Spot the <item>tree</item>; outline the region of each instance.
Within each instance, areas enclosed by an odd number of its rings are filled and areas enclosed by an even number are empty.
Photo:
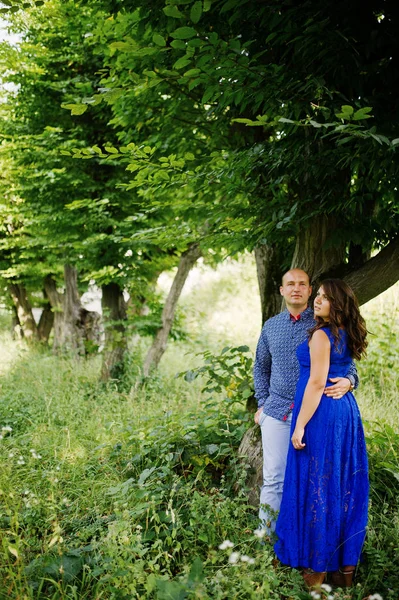
[[[71,85],[64,96],[64,106],[85,123],[98,114],[112,125],[112,143],[88,145],[88,136],[81,136],[78,144],[64,146],[65,159],[82,158],[107,169],[127,166],[129,177],[118,176],[127,196],[114,192],[112,208],[100,201],[80,199],[67,205],[72,212],[96,210],[107,218],[85,238],[93,240],[97,279],[106,284],[119,281],[120,295],[128,267],[137,272],[137,262],[124,260],[133,243],[145,249],[144,269],[158,257],[173,256],[175,260],[193,244],[230,254],[245,248],[255,249],[261,293],[263,320],[277,311],[280,306],[276,288],[280,274],[292,264],[304,267],[316,280],[327,273],[352,278],[359,297],[366,297],[365,288],[382,291],[399,277],[396,257],[398,224],[396,132],[397,99],[391,89],[399,74],[391,58],[397,49],[396,27],[398,20],[398,7],[381,0],[359,4],[325,3],[316,10],[312,1],[256,3],[233,0],[166,2],[154,0],[148,6],[130,2],[97,2],[90,5],[99,12],[83,23],[89,34],[83,45],[101,68],[78,84]],[[364,285],[378,260],[387,265],[378,285]],[[67,8],[75,16],[89,10],[85,4]],[[383,249],[383,255],[369,259],[371,252]],[[82,41],[82,28],[70,38]]]
[[[230,238],[244,237],[246,246],[257,248],[257,261],[262,289],[263,319],[277,310],[275,295],[265,296],[276,283],[276,274],[294,264],[303,266],[316,278],[329,273],[348,277],[361,268],[370,273],[367,261],[372,249],[386,247],[385,256],[395,257],[397,229],[397,189],[398,163],[395,152],[397,99],[392,93],[392,82],[398,80],[398,70],[389,57],[395,55],[398,42],[395,34],[398,17],[397,6],[383,2],[354,3],[349,8],[341,2],[326,3],[315,12],[313,2],[258,3],[218,0],[213,2],[174,4],[153,1],[149,10],[125,2],[121,13],[116,12],[121,5],[113,2],[115,16],[106,24],[100,23],[92,42],[108,46],[105,63],[108,70],[102,83],[119,90],[117,100],[102,97],[111,104],[117,125],[124,125],[129,118],[120,109],[141,106],[145,97],[149,126],[163,100],[163,135],[154,140],[152,151],[173,145],[176,152],[186,150],[188,139],[198,154],[192,170],[169,176],[162,189],[179,182],[198,190],[198,172],[208,185],[217,180],[217,190],[208,196],[208,224],[219,239],[230,230],[226,220],[242,218]],[[130,169],[136,174],[130,185],[148,197],[154,186],[158,196],[148,209],[154,212],[159,205],[161,164],[156,165],[156,153],[145,165],[133,158]],[[381,291],[398,279],[398,268],[392,259],[386,280],[376,287]],[[180,140],[177,144],[173,126],[182,114],[187,127],[179,126]],[[220,211],[213,211],[212,201],[216,197],[227,199]],[[358,295],[363,296],[364,278],[353,278]],[[203,151],[198,140],[189,133],[210,130],[202,136]],[[146,143],[152,136],[144,131],[141,142]],[[172,205],[176,199],[165,193],[166,202]]]
[[[164,264],[171,265],[171,257],[157,248],[133,240],[137,201],[116,187],[128,179],[124,166],[112,160],[102,161],[100,147],[96,146],[95,159],[83,162],[69,158],[70,149],[100,144],[112,153],[115,136],[108,124],[111,115],[106,106],[78,118],[60,105],[71,102],[76,94],[92,93],[98,80],[95,71],[101,68],[101,62],[92,52],[86,36],[97,17],[97,8],[82,8],[73,3],[62,3],[55,1],[23,18],[19,14],[13,18],[13,30],[21,33],[22,39],[18,49],[6,44],[2,48],[2,61],[7,67],[2,80],[14,86],[8,96],[13,95],[13,102],[3,106],[2,132],[3,136],[2,154],[9,167],[3,186],[6,202],[3,207],[5,221],[11,226],[4,229],[2,274],[6,279],[17,278],[18,286],[24,283],[34,290],[43,286],[54,310],[55,326],[54,349],[67,348],[83,351],[83,338],[87,333],[87,319],[80,303],[77,276],[78,270],[81,289],[91,279],[104,288],[103,303],[105,316],[114,312],[114,306],[123,304],[123,293],[127,288],[131,296],[142,296],[146,286],[151,288]],[[110,356],[115,356],[114,348],[107,343],[104,352],[104,364],[110,367]],[[114,319],[107,324],[107,342],[120,339],[111,332]],[[59,295],[59,287],[65,287],[65,294]]]

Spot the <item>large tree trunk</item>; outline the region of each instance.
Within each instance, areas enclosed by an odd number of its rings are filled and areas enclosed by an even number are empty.
[[[57,351],[62,347],[63,331],[63,323],[64,319],[63,308],[63,295],[58,292],[56,283],[51,275],[47,275],[44,280],[44,288],[48,299],[51,306],[54,317],[53,328],[54,326],[53,345],[53,350]]]
[[[147,354],[144,364],[143,371],[145,378],[149,375],[151,370],[157,367],[166,349],[169,334],[171,330],[178,301],[189,273],[201,255],[201,250],[197,244],[193,244],[181,256],[176,275],[174,279],[163,309],[162,316],[162,326],[158,331],[151,347]]]
[[[47,345],[49,338],[53,325],[54,321],[54,314],[52,310],[50,302],[48,302],[44,307],[40,318],[38,326],[38,330],[39,340]]]
[[[15,309],[17,318],[24,337],[28,341],[38,341],[38,331],[26,290],[22,284],[16,283],[10,283],[8,287]]]
[[[54,318],[54,333],[53,348],[54,352],[65,351],[83,355],[97,350],[100,343],[100,315],[95,312],[88,311],[82,307],[77,282],[77,272],[75,268],[69,265],[65,265],[64,272],[65,292],[62,294],[58,292],[56,283],[51,275],[46,276],[44,283],[45,293],[49,300]]]
[[[105,341],[101,373],[101,379],[105,381],[111,378],[116,379],[120,379],[124,372],[124,361],[127,348],[126,328],[127,322],[126,303],[123,296],[123,291],[117,283],[110,283],[102,286],[102,306],[105,323]]]
[[[261,302],[262,324],[268,319],[276,314],[281,310],[282,300],[281,296],[279,292],[279,287],[281,283],[281,258],[279,253],[276,248],[265,244],[256,247],[254,252],[257,272],[257,276]]]
[[[311,281],[314,285],[319,281],[321,276],[333,271],[339,265],[341,265],[345,257],[345,244],[329,245],[328,241],[334,231],[338,230],[339,224],[334,216],[318,215],[309,222],[308,226],[301,229],[296,239],[296,244],[292,261],[291,268],[297,268],[302,269],[307,272]]]
[[[16,340],[21,340],[23,337],[23,331],[19,321],[17,309],[15,305],[13,303],[12,307],[12,311],[11,332],[12,338]]]
[[[61,343],[63,348],[74,353],[84,354],[84,347],[83,332],[80,321],[80,315],[82,308],[77,281],[77,270],[70,265],[65,265],[64,269],[65,289],[63,303],[64,317]]]

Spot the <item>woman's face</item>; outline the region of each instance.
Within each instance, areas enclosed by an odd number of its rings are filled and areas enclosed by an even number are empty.
[[[315,298],[314,303],[314,315],[321,318],[326,321],[330,320],[329,319],[330,311],[330,303],[327,297],[324,292],[323,286],[321,286],[318,291]]]

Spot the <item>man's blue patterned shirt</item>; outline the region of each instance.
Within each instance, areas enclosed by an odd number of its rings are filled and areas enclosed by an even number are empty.
[[[307,338],[309,329],[314,325],[313,311],[309,306],[300,316],[300,320],[292,321],[288,309],[266,321],[261,332],[256,352],[254,368],[254,375],[255,395],[257,399],[259,408],[263,406],[263,411],[268,415],[280,420],[285,420],[292,409],[297,384],[299,377],[299,365],[296,354],[297,347]],[[352,362],[347,378],[357,387],[358,379],[356,368]]]

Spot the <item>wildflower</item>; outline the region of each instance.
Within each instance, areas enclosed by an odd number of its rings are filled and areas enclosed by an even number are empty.
[[[331,595],[331,594],[327,596],[327,600],[334,600],[334,595]]]
[[[222,550],[228,549],[229,548],[233,548],[234,546],[234,545],[231,541],[227,540],[225,540],[219,545],[219,549]]]
[[[266,535],[266,529],[262,528],[258,528],[260,529],[257,529],[253,532],[255,536],[261,539]]]
[[[326,584],[322,584],[321,587],[324,590],[329,593],[330,591],[331,593],[332,589],[330,585]]]
[[[41,455],[37,453],[34,449],[32,449],[30,450],[32,457],[32,458],[37,459],[41,459],[42,457]]]
[[[0,435],[0,440],[3,439],[4,436],[1,434]]]
[[[238,561],[240,557],[240,554],[237,552],[232,552],[230,555],[229,559],[229,563],[232,564],[236,564]]]
[[[250,564],[254,564],[255,562],[255,560],[246,555],[242,555],[241,557],[241,561]]]
[[[10,457],[8,458],[13,458],[14,457],[14,453],[12,452],[10,452],[8,456]]]
[[[13,429],[9,426],[3,426],[2,428],[2,432],[7,432],[5,433],[9,432],[9,434],[12,430]]]
[[[312,590],[310,594],[314,600],[320,600],[321,596],[320,594],[313,590]]]
[[[383,600],[383,598],[380,594],[376,593],[374,594],[370,596],[369,596],[368,600]]]
[[[25,463],[24,459],[22,457],[18,459],[17,464],[20,465],[24,465]]]

